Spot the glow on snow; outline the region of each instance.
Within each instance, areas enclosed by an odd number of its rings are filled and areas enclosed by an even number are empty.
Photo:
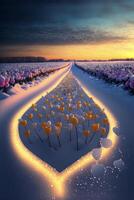
[[[62,197],[66,195],[67,191],[67,187],[65,187],[65,183],[68,178],[76,173],[80,171],[81,168],[84,168],[95,162],[95,161],[90,152],[83,156],[81,158],[61,172],[59,172],[55,169],[43,161],[29,150],[22,142],[19,135],[18,124],[18,119],[20,119],[26,111],[30,108],[32,104],[37,102],[43,95],[47,95],[47,93],[51,92],[60,83],[70,70],[70,67],[69,69],[55,84],[39,95],[35,98],[30,101],[19,110],[13,118],[10,125],[10,138],[11,144],[13,148],[19,159],[26,165],[37,172],[43,177],[45,178],[45,181],[48,181],[55,195],[60,196]],[[78,83],[83,90],[87,95],[88,96],[93,98],[94,102],[100,106],[100,108],[104,108],[106,114],[109,121],[109,125],[110,129],[109,128],[108,138],[112,140],[112,144],[113,144],[112,148],[108,149],[102,148],[102,155],[101,160],[107,159],[107,158],[115,147],[117,143],[118,139],[118,138],[114,133],[112,128],[117,126],[117,123],[115,118],[112,114],[107,107],[105,107],[103,103],[89,92],[87,88],[83,85],[82,85],[80,81],[76,79]]]

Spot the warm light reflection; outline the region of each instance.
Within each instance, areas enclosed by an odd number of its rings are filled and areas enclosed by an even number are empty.
[[[95,161],[92,156],[91,153],[87,153],[86,155],[81,157],[80,159],[60,173],[52,167],[43,161],[38,157],[31,152],[22,142],[19,135],[18,124],[18,119],[20,119],[23,115],[31,106],[31,104],[35,103],[39,100],[42,95],[45,95],[50,92],[55,88],[56,88],[63,78],[68,74],[69,70],[64,73],[60,79],[51,87],[46,91],[45,91],[35,98],[30,101],[19,110],[13,118],[11,123],[10,130],[10,138],[12,146],[19,159],[26,165],[30,167],[30,169],[34,170],[37,172],[48,181],[51,186],[52,190],[55,194],[56,195],[60,197],[65,196],[67,188],[66,186],[65,188],[65,182],[69,177],[73,175],[77,172],[82,168],[84,168],[88,166]],[[105,112],[109,120],[110,129],[107,137],[111,139],[113,144],[112,148],[108,149],[102,149],[102,160],[106,159],[110,154],[115,147],[117,143],[117,136],[112,132],[113,127],[117,126],[117,124],[116,120],[109,110],[105,107],[101,101],[94,96],[82,85],[80,81],[76,79],[84,91],[88,96],[93,98],[94,100],[101,108],[105,108]]]

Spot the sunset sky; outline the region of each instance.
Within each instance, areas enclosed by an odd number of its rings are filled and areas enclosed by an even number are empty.
[[[32,0],[0,0],[0,56],[42,56],[48,58],[78,59],[100,59],[123,58],[134,58],[134,0]]]

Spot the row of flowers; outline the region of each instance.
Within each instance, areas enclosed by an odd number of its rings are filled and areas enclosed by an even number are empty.
[[[85,71],[91,75],[96,77],[100,79],[102,79],[109,83],[121,85],[123,85],[123,88],[128,90],[132,93],[134,94],[134,63],[132,62],[106,62],[101,63],[93,62],[95,63],[90,63],[86,62],[88,63],[78,63],[76,64],[77,66],[78,67],[84,71]]]
[[[46,62],[45,64],[30,64],[30,66],[26,66],[26,64],[18,64],[17,67],[10,66],[10,64],[6,64],[9,66],[3,65],[5,66],[0,66],[0,90],[4,91],[5,92],[11,87],[15,85],[17,83],[21,84],[33,81],[33,80],[39,78],[37,77],[49,76],[47,75],[63,67],[64,64],[62,63],[58,64],[54,63],[50,63],[49,66]],[[35,65],[37,66],[34,66]]]

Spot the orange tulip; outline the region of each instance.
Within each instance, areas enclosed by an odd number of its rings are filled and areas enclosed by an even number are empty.
[[[83,134],[85,137],[85,142],[87,145],[88,137],[90,135],[90,131],[89,130],[85,130],[84,129]]]
[[[98,123],[94,123],[96,124],[92,124],[91,129],[92,127],[92,131],[97,132],[99,130],[100,126],[100,124]]]
[[[64,112],[64,107],[62,106],[60,106],[59,109],[61,112]]]
[[[30,130],[26,130],[24,133],[24,136],[28,139],[29,143],[33,143],[29,140],[31,139],[29,138],[31,134],[31,131]]]
[[[47,124],[46,122],[42,122],[41,125],[41,126],[43,129],[46,128]]]
[[[28,115],[28,117],[30,120],[34,118],[33,117],[34,115],[32,113]]]
[[[83,106],[86,106],[84,107],[88,106],[88,102],[84,101],[83,104]]]
[[[83,106],[82,105],[81,103],[77,103],[77,109],[79,109]]]
[[[39,119],[43,118],[42,117],[42,114],[40,113],[37,114]]]
[[[48,143],[51,148],[50,134],[52,130],[51,126],[48,126],[48,125],[44,127],[44,130],[47,135],[48,139]]]
[[[85,117],[89,120],[90,120],[94,118],[93,114],[86,113]]]
[[[106,128],[102,127],[100,129],[101,134],[104,136],[106,136]]]
[[[21,125],[25,127],[27,126],[27,120],[22,120],[20,121],[20,125]]]
[[[26,130],[24,133],[25,137],[28,138],[29,138],[31,134],[30,130]]]
[[[77,149],[77,152],[79,148],[78,147],[78,135],[77,126],[79,122],[78,118],[76,116],[72,115],[71,117],[70,115],[70,120],[69,120],[71,124],[75,127],[76,133]]]
[[[79,122],[78,118],[75,116],[70,116],[70,122],[74,125],[72,126],[77,126]]]
[[[103,124],[108,125],[109,123],[107,118],[104,118],[102,121]]]
[[[45,131],[47,135],[51,135],[50,134],[52,130],[52,128],[51,127],[47,125],[47,126],[44,127],[44,131]]]
[[[84,130],[83,133],[84,136],[87,137],[90,135],[90,131],[88,130]]]
[[[61,129],[62,127],[62,122],[57,122],[56,121],[55,126]]]

